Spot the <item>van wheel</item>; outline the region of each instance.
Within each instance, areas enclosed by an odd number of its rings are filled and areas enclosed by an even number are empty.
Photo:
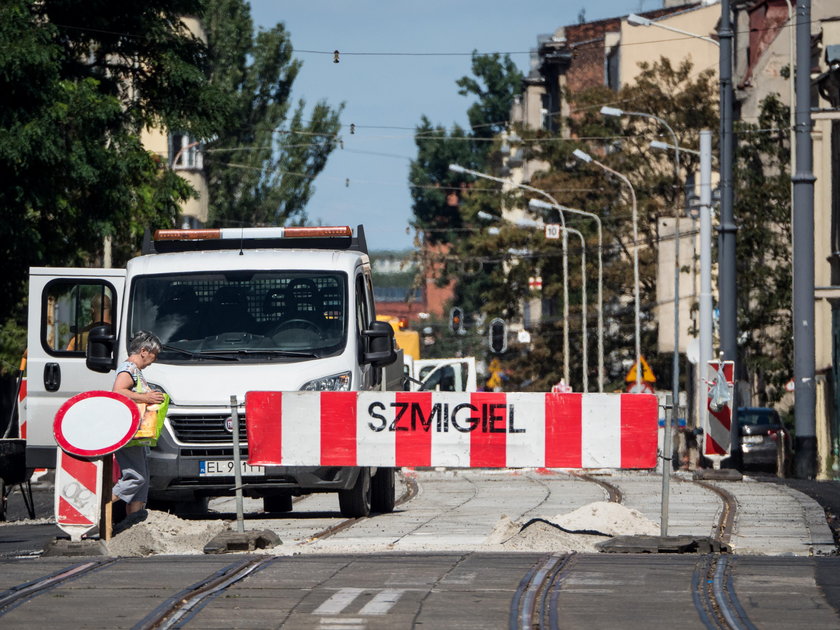
[[[293,509],[293,505],[292,496],[289,494],[280,494],[282,495],[267,496],[263,498],[263,506],[264,512],[271,513],[291,512]]]
[[[371,480],[369,468],[364,468],[360,468],[358,476],[354,487],[348,490],[342,490],[338,491],[340,512],[344,517],[351,518],[369,517],[371,506]]]
[[[374,512],[385,513],[389,513],[393,512],[395,505],[395,468],[379,468],[372,479],[371,500],[371,507]]]

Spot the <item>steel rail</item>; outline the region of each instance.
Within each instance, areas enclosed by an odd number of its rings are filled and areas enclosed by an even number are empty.
[[[709,630],[757,630],[739,600],[735,591],[732,576],[735,560],[725,555],[706,555],[702,563],[696,565],[692,578],[692,591],[693,601],[701,621]]]
[[[737,502],[735,498],[732,494],[720,487],[708,482],[698,480],[694,482],[718,495],[722,501],[722,512],[717,524],[714,529],[715,537],[720,543],[728,545],[731,539],[734,527],[734,522],[737,510]]]
[[[180,627],[204,607],[208,603],[232,585],[276,561],[277,557],[266,557],[262,558],[251,558],[233,563],[186,588],[169,598],[135,625],[132,630],[166,629]]]
[[[575,553],[558,553],[541,559],[523,576],[511,601],[508,620],[509,630],[559,629],[559,609],[557,602],[563,582],[570,572]]]
[[[96,560],[85,562],[68,567],[47,575],[13,587],[0,594],[0,616],[15,608],[26,601],[87,574],[101,569],[117,562],[120,558],[110,558],[102,560]]]
[[[578,472],[571,472],[572,475],[581,479],[592,482],[602,487],[607,493],[609,502],[621,504],[623,501],[623,495],[620,489],[615,485],[609,483],[592,475]]]
[[[336,524],[314,534],[305,540],[298,543],[298,545],[306,545],[327,538],[347,529],[355,524],[365,520],[370,517],[356,517],[346,519]],[[415,479],[403,476],[406,485],[406,489],[400,497],[396,499],[395,506],[399,506],[413,499],[418,494],[418,485]]]

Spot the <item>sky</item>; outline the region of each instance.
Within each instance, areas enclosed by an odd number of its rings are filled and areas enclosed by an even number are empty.
[[[457,79],[471,75],[471,53],[507,53],[525,75],[529,68],[529,51],[536,47],[538,35],[553,33],[556,27],[578,23],[582,11],[586,22],[660,8],[662,0],[519,0],[279,0],[250,0],[255,27],[270,28],[282,21],[290,35],[296,56],[304,64],[293,86],[293,99],[305,99],[309,110],[320,99],[335,107],[344,102],[341,136],[344,147],[336,149],[314,184],[316,190],[306,209],[311,222],[327,225],[364,225],[369,250],[402,250],[412,248],[413,231],[409,231],[412,202],[408,181],[410,160],[417,155],[412,133],[423,115],[450,130],[455,123],[468,129],[467,110],[473,100],[458,94]],[[333,63],[333,50],[340,51],[340,63]]]

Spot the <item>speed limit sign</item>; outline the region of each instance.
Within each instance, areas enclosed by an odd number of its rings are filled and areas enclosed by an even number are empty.
[[[559,239],[561,232],[561,225],[557,224],[545,224],[545,239]]]

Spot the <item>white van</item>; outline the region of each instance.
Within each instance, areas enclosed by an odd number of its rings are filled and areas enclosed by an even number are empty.
[[[475,392],[477,388],[476,362],[474,357],[467,357],[436,359],[415,359],[408,355],[404,355],[404,368],[411,391]]]
[[[82,391],[111,388],[117,363],[126,357],[128,339],[139,329],[158,334],[164,345],[156,362],[143,371],[148,381],[169,394],[171,401],[163,432],[156,448],[151,449],[151,502],[169,502],[182,511],[201,511],[209,497],[233,494],[233,455],[230,399],[235,394],[243,418],[246,391],[350,391],[383,389],[383,368],[397,360],[392,326],[376,321],[369,259],[361,225],[354,237],[350,227],[306,228],[255,228],[208,230],[160,230],[144,244],[144,254],[129,261],[125,269],[31,268],[30,273],[28,350],[27,466],[54,467],[53,417],[62,402]],[[314,492],[338,492],[341,512],[349,517],[391,511],[394,505],[394,470],[347,467],[251,467],[243,464],[244,495],[263,498],[265,511],[290,511],[292,496]],[[247,458],[245,423],[240,424],[244,462]],[[401,389],[399,369],[390,389]]]

